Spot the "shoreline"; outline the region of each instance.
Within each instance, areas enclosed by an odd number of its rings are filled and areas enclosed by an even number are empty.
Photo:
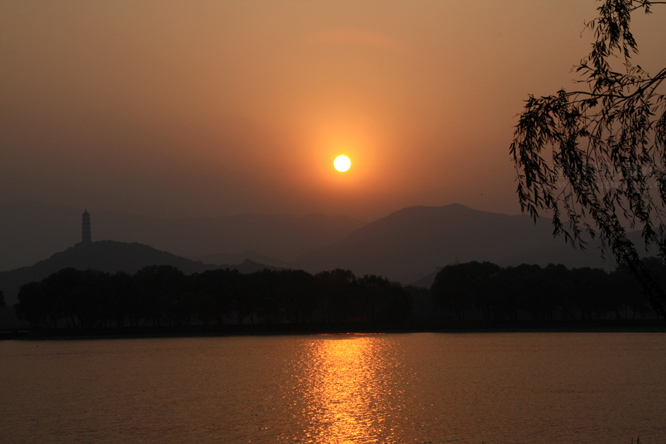
[[[113,328],[75,328],[39,329],[21,328],[0,330],[0,340],[55,340],[100,339],[163,338],[246,336],[353,334],[461,333],[627,333],[666,333],[666,320],[643,320],[556,321],[544,323],[515,321],[493,322],[469,321],[451,321],[439,323],[416,323],[399,325],[377,324],[367,325],[351,324],[272,324],[237,325],[153,326]]]

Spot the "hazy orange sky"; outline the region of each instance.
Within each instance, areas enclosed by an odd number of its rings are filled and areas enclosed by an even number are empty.
[[[518,213],[514,171],[508,152],[516,118],[528,93],[549,94],[573,84],[572,67],[587,53],[592,37],[583,24],[596,16],[594,0],[409,0],[372,0],[71,1],[0,1],[0,204],[27,200],[99,210],[117,210],[156,216],[213,216],[240,212],[349,215],[368,221],[407,206],[459,203],[483,210]],[[655,7],[655,14],[633,20],[641,54],[637,61],[652,73],[665,64],[663,44],[666,40],[666,7]],[[346,153],[353,161],[347,174],[333,170],[333,158]]]

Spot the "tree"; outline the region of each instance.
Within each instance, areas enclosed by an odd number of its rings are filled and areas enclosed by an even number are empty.
[[[189,323],[191,314],[186,306],[186,297],[184,290],[186,279],[182,271],[172,266],[164,265],[146,266],[135,273],[133,277],[134,290],[137,301],[137,314],[143,319],[152,321],[153,325],[162,326],[164,322],[171,325],[179,325],[183,323]]]
[[[29,321],[32,327],[48,327],[53,321],[52,305],[52,300],[46,296],[44,285],[40,282],[30,282],[22,285],[18,293],[18,302],[15,307],[18,319]]]
[[[661,259],[666,259],[666,226],[664,222],[666,203],[666,100],[664,93],[666,67],[653,76],[633,62],[632,55],[638,53],[638,46],[630,30],[632,15],[638,12],[650,13],[652,6],[666,2],[642,0],[604,0],[598,10],[600,15],[586,26],[595,34],[592,50],[577,67],[581,89],[572,91],[560,90],[556,94],[544,97],[529,97],[517,124],[510,150],[517,171],[518,183],[517,192],[522,210],[536,219],[542,210],[553,215],[554,234],[563,236],[566,241],[584,248],[588,238],[600,240],[603,254],[611,253],[619,264],[625,264],[641,282],[655,310],[666,318],[666,295],[641,262],[637,247],[627,236],[627,229],[640,229],[645,247],[657,246]]]
[[[488,301],[492,296],[494,284],[493,279],[500,273],[501,269],[498,265],[488,262],[480,263],[475,261],[469,263],[446,266],[438,272],[431,288],[431,292],[434,307],[441,311],[448,311],[455,312],[460,320],[464,320],[466,312],[474,307],[484,313],[484,319],[489,318],[488,307]]]
[[[358,290],[355,276],[351,270],[338,269],[320,272],[315,275],[315,279],[319,295],[324,300],[326,305],[325,310],[328,318],[328,322],[343,322],[349,320],[353,315],[354,303],[358,294]]]

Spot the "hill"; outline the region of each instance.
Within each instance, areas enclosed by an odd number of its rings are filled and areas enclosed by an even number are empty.
[[[225,259],[241,257],[264,263],[270,258],[271,264],[278,265],[287,260],[291,260],[315,248],[335,242],[363,225],[362,221],[350,217],[315,214],[300,216],[281,214],[240,214],[215,217],[159,218],[107,211],[96,211],[89,209],[91,215],[93,240],[111,239],[123,242],[138,242],[184,257],[202,259],[215,258],[215,262]],[[0,204],[0,270],[8,270],[30,265],[81,240],[81,214],[84,209],[22,202],[13,204]]]
[[[186,273],[200,272],[212,267],[162,251],[156,249],[149,246],[136,243],[127,243],[108,241],[100,241],[87,244],[79,243],[31,266],[19,268],[11,271],[0,272],[0,287],[4,292],[7,305],[13,305],[16,301],[16,296],[21,285],[28,282],[38,281],[64,268],[87,269],[94,269],[106,272],[113,273],[122,271],[132,274],[145,266],[154,265],[168,265],[176,267]],[[246,264],[245,268],[251,269],[250,264]]]
[[[490,261],[502,266],[514,266],[523,263],[532,263],[544,266],[550,263],[561,263],[569,267],[580,267],[584,266],[613,268],[614,264],[602,262],[599,251],[594,247],[582,252],[564,244],[562,238],[553,239],[551,221],[544,219],[538,220],[536,224],[527,216],[515,216],[479,211],[457,204],[435,207],[418,206],[406,208],[363,226],[339,241],[301,256],[294,261],[291,265],[313,272],[339,267],[350,269],[358,275],[377,274],[405,283],[412,283],[446,265],[474,261]]]

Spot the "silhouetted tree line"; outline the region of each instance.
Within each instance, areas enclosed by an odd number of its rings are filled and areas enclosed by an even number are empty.
[[[83,271],[70,268],[61,270],[40,281],[23,285],[19,291],[16,309],[19,318],[28,321],[33,327],[48,328],[112,328],[153,326],[157,327],[203,325],[252,324],[335,324],[355,322],[368,323],[395,323],[408,319],[411,307],[411,295],[399,285],[381,277],[368,275],[358,279],[351,271],[338,269],[313,275],[304,271],[290,270],[273,271],[267,270],[246,274],[227,269],[212,270],[197,274],[187,275],[172,266],[149,266],[132,275],[121,272],[114,274],[91,270]]]
[[[215,326],[252,324],[263,325],[289,324],[318,326],[352,324],[404,326],[410,315],[415,287],[405,288],[382,277],[371,275],[356,277],[351,271],[339,269],[313,274],[298,270],[265,270],[249,274],[227,269],[211,270],[188,276],[173,266],[149,266],[132,275],[121,272],[114,274],[91,270],[63,269],[38,282],[26,284],[21,287],[15,307],[18,317],[38,328],[117,328]],[[534,264],[503,268],[488,262],[470,262],[440,269],[430,290],[435,313],[442,319],[456,319],[462,321],[505,321],[526,320],[538,322],[559,321],[589,321],[607,319],[653,319],[658,317],[642,293],[642,286],[624,266],[610,273],[600,269],[568,269],[562,265],[550,265],[544,268]],[[659,259],[647,259],[644,263],[666,285],[666,271]]]
[[[463,264],[448,266],[440,270],[430,290],[434,306],[441,316],[459,320],[480,319],[486,321],[506,321],[519,320],[542,321],[570,320],[589,321],[597,319],[653,319],[658,317],[645,296],[641,284],[626,267],[621,266],[609,273],[601,269],[584,268],[568,270],[564,265],[549,265],[544,268],[537,265],[522,265],[515,267],[502,268],[495,264],[487,262],[472,262]],[[666,270],[658,258],[644,259],[645,264],[662,283],[666,285]]]

